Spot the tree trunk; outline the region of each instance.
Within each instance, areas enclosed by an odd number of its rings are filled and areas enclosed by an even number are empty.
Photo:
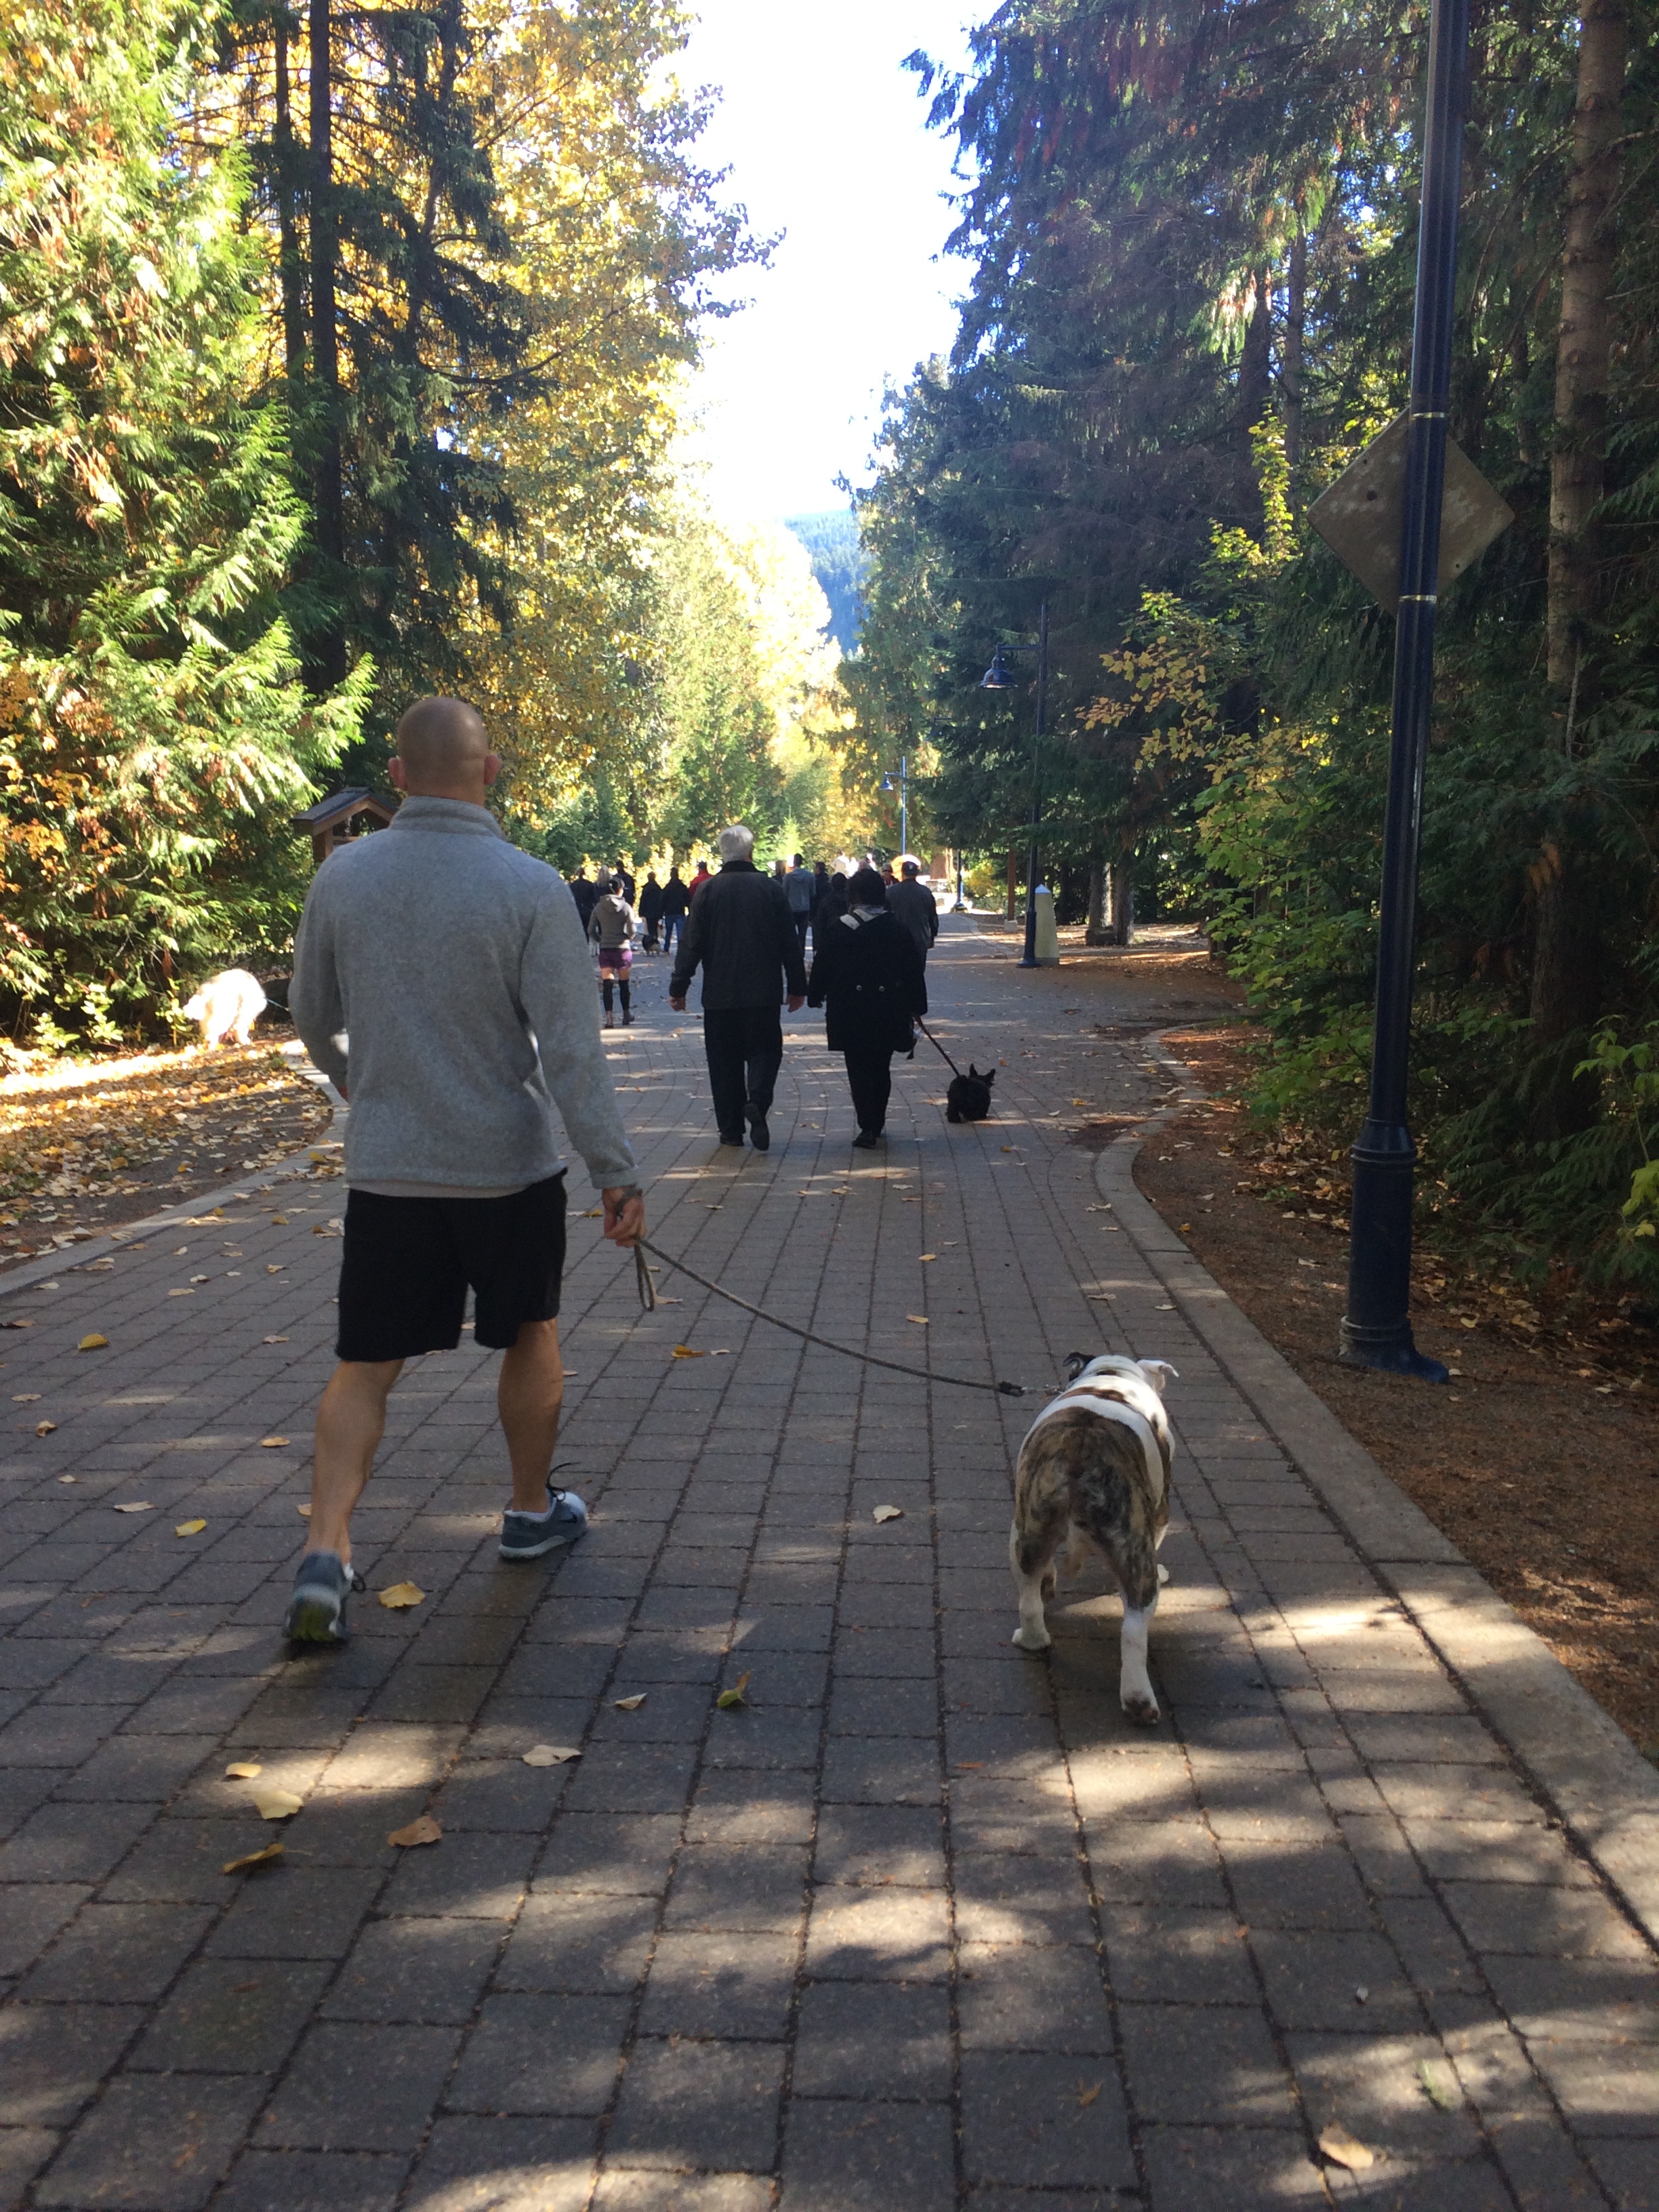
[[[1564,706],[1579,678],[1589,624],[1595,613],[1597,573],[1592,514],[1604,493],[1613,237],[1609,215],[1622,168],[1619,147],[1628,34],[1625,0],[1586,0],[1583,15],[1571,170],[1569,174],[1555,404],[1555,444],[1552,469],[1547,630],[1547,678]]]
[[[1620,181],[1620,133],[1628,40],[1626,0],[1587,0],[1582,20],[1571,163],[1568,182],[1552,467],[1547,647],[1547,674],[1560,722],[1562,750],[1571,757],[1576,724],[1595,701],[1599,687],[1591,637],[1602,583],[1594,514],[1604,492],[1614,240],[1610,212]],[[1558,1066],[1545,1068],[1534,1132],[1547,1138],[1583,1125],[1595,1097],[1571,1073],[1572,1054],[1560,1048],[1601,1012],[1601,957],[1592,838],[1569,818],[1559,822],[1533,872],[1534,940],[1530,999],[1533,1048],[1541,1060],[1555,1054]]]
[[[298,191],[296,150],[293,131],[289,44],[285,21],[279,16],[275,28],[275,178],[279,228],[279,271],[282,297],[285,365],[292,401],[297,401],[302,386],[306,362],[305,296],[303,264],[298,234],[296,204]]]
[[[1133,854],[1125,854],[1111,869],[1111,908],[1110,935],[1112,943],[1126,947],[1133,942]]]
[[[1241,472],[1241,499],[1257,537],[1265,530],[1266,518],[1254,461],[1252,434],[1270,410],[1272,284],[1267,270],[1256,270],[1252,280],[1255,301],[1245,332],[1237,380],[1233,439],[1238,453]]]
[[[1282,397],[1285,462],[1290,478],[1291,506],[1297,507],[1297,478],[1302,458],[1304,436],[1304,378],[1307,255],[1306,233],[1298,223],[1291,245],[1289,259],[1285,331],[1280,380]]]
[[[1088,881],[1085,943],[1090,947],[1103,946],[1110,941],[1106,919],[1107,868],[1097,855],[1091,863]]]
[[[331,596],[340,592],[344,558],[337,290],[337,225],[332,178],[332,92],[331,0],[309,0],[309,115],[311,190],[311,290],[313,359],[317,409],[313,524],[318,546],[328,571],[325,584]],[[318,673],[325,685],[339,683],[346,670],[345,644],[337,612],[316,642]]]

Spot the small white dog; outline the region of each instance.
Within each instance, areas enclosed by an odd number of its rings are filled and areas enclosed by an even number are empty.
[[[205,1049],[222,1042],[228,1034],[239,1046],[250,1043],[252,1027],[267,1004],[266,994],[256,977],[245,969],[234,969],[217,973],[207,980],[184,1006],[184,1014],[201,1025],[201,1044]]]
[[[1020,1613],[1013,1643],[1034,1653],[1051,1644],[1042,1607],[1057,1586],[1057,1555],[1064,1546],[1066,1571],[1078,1571],[1089,1543],[1103,1553],[1123,1595],[1119,1701],[1130,1719],[1151,1726],[1161,1717],[1147,1671],[1148,1631],[1166,1573],[1155,1557],[1167,1527],[1172,1444],[1161,1393],[1177,1371],[1163,1361],[1072,1353],[1066,1362],[1068,1386],[1043,1408],[1024,1438],[1018,1458],[1010,1553]]]

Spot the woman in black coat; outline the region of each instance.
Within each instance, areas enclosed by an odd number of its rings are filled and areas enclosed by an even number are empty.
[[[881,1140],[890,1091],[890,1060],[895,1051],[914,1055],[914,1018],[926,1014],[927,1005],[923,963],[911,934],[885,909],[885,892],[878,873],[868,867],[857,870],[848,883],[849,909],[833,918],[819,909],[823,927],[815,927],[813,962],[808,985],[808,1005],[826,1006],[827,1044],[844,1055],[859,1132],[854,1141],[859,1148],[870,1149]]]

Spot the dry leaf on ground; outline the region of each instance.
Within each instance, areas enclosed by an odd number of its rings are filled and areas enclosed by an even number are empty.
[[[613,1701],[617,1709],[630,1712],[638,1710],[646,1701],[647,1693],[641,1692]]]
[[[109,1340],[101,1334],[94,1332],[87,1334],[80,1340],[77,1349],[82,1352],[108,1348]]]
[[[574,1760],[581,1755],[579,1748],[538,1743],[522,1754],[522,1763],[535,1768],[547,1768]]]
[[[257,1778],[263,1771],[262,1763],[252,1761],[235,1761],[228,1765],[225,1771],[225,1779],[250,1780]]]
[[[270,1820],[287,1819],[301,1809],[304,1800],[293,1792],[277,1789],[270,1789],[254,1793],[252,1802],[261,1819]]]
[[[1462,2100],[1449,2069],[1443,2062],[1425,2058],[1419,2063],[1419,2074],[1425,2092],[1441,2110],[1454,2110]]]
[[[149,1501],[130,1501],[114,1504],[112,1510],[125,1514],[136,1514],[155,1510]],[[38,1428],[37,1433],[43,1432]]]
[[[705,1356],[702,1352],[684,1345],[678,1345],[672,1348],[672,1357],[678,1358],[690,1358]]]
[[[906,1316],[907,1321],[913,1324],[926,1327],[929,1325],[928,1317],[914,1314],[910,1314]]]
[[[13,1395],[13,1403],[22,1404],[38,1402],[42,1394],[38,1392],[27,1392]]]
[[[264,1437],[259,1440],[261,1448],[272,1449],[287,1447],[291,1440],[286,1436],[274,1435]]]
[[[310,1518],[312,1512],[312,1504],[308,1501],[297,1502],[296,1510],[303,1517]]]
[[[718,1708],[724,1710],[732,1710],[744,1706],[746,1702],[746,1690],[751,1677],[750,1672],[745,1671],[732,1686],[720,1693],[716,1701]]]
[[[49,1419],[43,1419],[36,1424],[34,1432],[38,1437],[44,1437],[54,1432],[58,1425]]]
[[[1098,2081],[1090,2086],[1079,2080],[1078,2086],[1078,2103],[1080,2107],[1087,2108],[1094,2104],[1101,2095],[1104,2081]]]
[[[208,1526],[204,1518],[196,1518],[176,1524],[174,1530],[175,1536],[182,1538],[199,1534]]]
[[[389,1832],[386,1839],[389,1844],[401,1848],[411,1848],[434,1844],[441,1839],[442,1831],[438,1822],[430,1814],[422,1814],[404,1827]]]
[[[423,1601],[426,1593],[417,1585],[407,1580],[385,1588],[378,1593],[380,1604],[386,1609],[407,1609]]]
[[[1333,2122],[1322,2131],[1317,2138],[1319,2149],[1332,2161],[1352,2171],[1364,2171],[1375,2165],[1377,2154],[1357,2138],[1341,2123]]]
[[[872,1519],[876,1523],[884,1523],[903,1516],[903,1509],[891,1504],[883,1504],[873,1508]]]
[[[268,1335],[262,1339],[262,1343],[267,1346],[287,1343],[289,1340],[286,1335]]]
[[[226,1875],[247,1872],[274,1863],[285,1854],[285,1845],[280,1841],[274,1841],[259,1850],[234,1858],[222,1864],[222,1872]]]
[[[932,1253],[923,1253],[920,1257],[921,1263],[927,1263],[934,1261],[938,1255]]]
[[[74,1475],[66,1474],[60,1475],[58,1479],[60,1484],[68,1485],[76,1485],[81,1479]],[[42,1428],[49,1429],[55,1425],[45,1424]]]

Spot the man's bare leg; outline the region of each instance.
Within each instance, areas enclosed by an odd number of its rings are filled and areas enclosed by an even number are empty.
[[[498,1411],[507,1446],[512,1475],[512,1510],[540,1515],[548,1510],[547,1480],[556,1449],[562,1404],[563,1376],[556,1319],[520,1324],[516,1342],[504,1352],[498,1385]]]
[[[307,1551],[332,1551],[346,1564],[351,1560],[349,1517],[368,1478],[375,1452],[384,1434],[387,1399],[404,1363],[395,1360],[378,1363],[340,1362],[321,1397],[317,1419],[310,1523],[305,1547]]]

